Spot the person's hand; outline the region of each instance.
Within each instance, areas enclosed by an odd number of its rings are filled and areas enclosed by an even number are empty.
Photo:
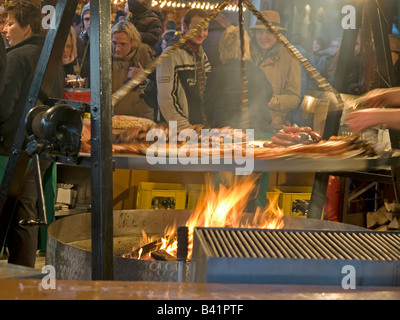
[[[367,108],[381,108],[387,106],[400,106],[400,87],[384,89],[374,89],[362,96],[358,100],[358,105]]]
[[[351,113],[346,116],[345,121],[348,121],[350,129],[354,132],[360,132],[364,131],[369,128],[373,127],[380,124],[380,117],[382,109],[376,108],[369,108],[371,109],[366,109],[355,111]]]
[[[138,67],[130,67],[128,73],[128,78],[130,79],[134,78],[137,74],[141,72],[143,69],[142,65],[139,63],[138,62]]]
[[[268,103],[269,108],[270,107],[274,105],[275,101],[276,101],[275,96],[272,96],[269,102]]]

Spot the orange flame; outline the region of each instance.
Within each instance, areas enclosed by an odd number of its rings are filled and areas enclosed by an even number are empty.
[[[244,217],[248,200],[256,186],[259,175],[243,176],[233,176],[225,173],[224,179],[228,179],[227,183],[220,183],[218,188],[215,188],[215,183],[211,183],[209,174],[206,179],[208,188],[198,202],[196,207],[185,225],[189,230],[189,258],[191,258],[193,243],[193,232],[195,227],[229,227],[278,229],[283,228],[283,211],[277,205],[277,198],[273,199],[265,209],[257,208],[256,212],[252,221],[242,221]],[[163,245],[161,249],[176,257],[177,245],[177,240],[169,241],[166,239],[174,239],[169,235],[175,235],[177,228],[175,225],[167,228],[164,235],[169,237],[163,238]]]

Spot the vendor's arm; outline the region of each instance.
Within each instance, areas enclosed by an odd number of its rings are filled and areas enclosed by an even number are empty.
[[[378,108],[386,106],[396,106],[400,107],[400,87],[393,87],[395,88],[383,89],[376,89],[372,90],[361,97],[360,97],[359,101],[363,107],[368,108]]]
[[[174,67],[173,56],[170,56],[162,63],[157,66],[156,74],[158,94],[158,102],[160,110],[164,118],[167,122],[172,121],[177,121],[178,129],[186,128],[191,125],[188,118],[188,110],[186,98],[184,91],[176,76],[174,78],[175,72]]]
[[[372,108],[367,109],[359,110],[348,114],[345,120],[349,122],[350,129],[355,132],[361,132],[375,126],[384,125],[390,129],[396,130],[400,130],[400,109],[388,109]]]

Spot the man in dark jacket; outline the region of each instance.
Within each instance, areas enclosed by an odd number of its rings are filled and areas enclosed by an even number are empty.
[[[142,38],[142,42],[149,45],[154,49],[156,44],[160,39],[163,32],[163,22],[164,18],[162,13],[159,11],[151,9],[151,0],[128,0],[128,4],[129,10],[132,15],[132,21]]]
[[[7,50],[7,63],[5,71],[5,87],[0,99],[0,155],[3,165],[11,151],[11,147],[23,112],[43,46],[44,40],[41,35],[41,10],[29,1],[22,0],[13,3],[7,8],[8,20],[5,28],[6,38],[11,46]],[[38,219],[37,202],[38,196],[35,188],[36,183],[31,164],[26,172],[11,224],[8,232],[7,243],[9,251],[9,263],[34,267],[38,240],[38,227],[25,228],[19,227],[19,221],[23,219]],[[50,93],[53,98],[61,97],[64,82],[55,81],[59,86]],[[40,167],[43,179],[45,172],[50,166],[52,162],[40,161]],[[59,76],[63,77],[62,66],[60,66]]]
[[[222,63],[220,59],[220,53],[218,48],[220,39],[225,29],[231,25],[230,21],[226,17],[223,13],[221,13],[211,21],[209,25],[209,32],[207,37],[203,42],[202,46],[207,56],[212,68],[216,67]]]

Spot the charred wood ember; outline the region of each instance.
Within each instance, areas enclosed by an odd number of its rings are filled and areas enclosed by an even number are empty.
[[[156,260],[161,261],[176,261],[177,259],[173,256],[164,250],[156,250],[158,251],[154,251],[151,253],[151,257]]]
[[[167,246],[171,243],[173,243],[176,239],[176,234],[172,234],[174,235],[167,235],[163,238],[159,238],[155,240],[144,245],[140,246],[136,248],[133,248],[130,254],[125,255],[125,257],[133,259],[141,259],[141,257],[145,256],[152,255],[152,253],[157,251],[156,256],[162,256],[166,259],[166,255],[161,251],[165,251],[161,249],[164,244],[163,240],[165,238],[167,242]],[[167,260],[165,261],[169,261],[171,260]],[[157,258],[152,257],[155,259]]]
[[[150,254],[152,252],[160,249],[162,245],[162,240],[160,239],[158,239],[154,241],[137,248],[134,248],[131,253],[130,256],[130,258],[135,259],[139,259],[143,256]]]

